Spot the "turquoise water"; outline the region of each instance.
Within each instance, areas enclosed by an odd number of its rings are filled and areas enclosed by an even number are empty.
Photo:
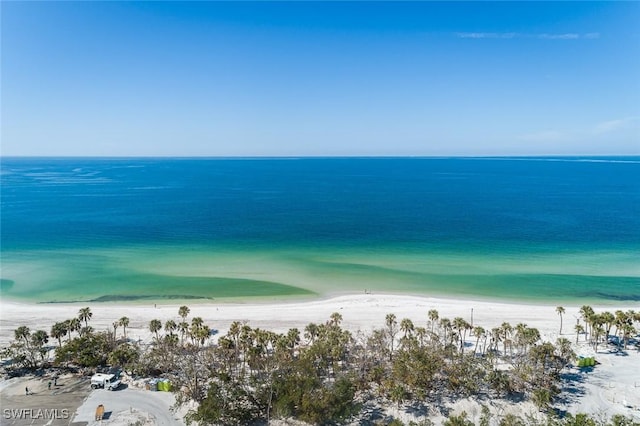
[[[640,300],[640,158],[625,158],[395,159],[2,159],[2,264],[0,287],[3,297],[37,302],[102,300],[161,301],[266,297],[279,299],[364,291],[417,293],[431,295],[567,303],[611,303]]]

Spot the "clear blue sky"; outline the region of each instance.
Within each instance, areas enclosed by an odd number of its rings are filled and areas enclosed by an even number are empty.
[[[2,2],[2,155],[121,156],[450,155],[640,154],[640,2],[500,2],[340,3],[336,2],[228,3],[106,2]]]

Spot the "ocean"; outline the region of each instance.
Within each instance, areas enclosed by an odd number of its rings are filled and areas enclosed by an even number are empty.
[[[340,293],[387,292],[450,297],[565,304],[640,302],[640,157],[438,158],[1,158],[1,252],[0,293],[3,298],[30,302],[129,301],[139,303],[185,300],[242,300],[317,297]]]

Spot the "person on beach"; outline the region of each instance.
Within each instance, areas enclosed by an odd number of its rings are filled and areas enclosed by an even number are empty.
[[[29,396],[27,395],[29,395],[29,391],[28,387],[25,387],[25,395]]]
[[[51,390],[52,383],[50,380],[48,383],[48,390]]]

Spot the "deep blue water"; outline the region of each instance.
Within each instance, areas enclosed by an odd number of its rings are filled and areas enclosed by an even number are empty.
[[[26,159],[2,158],[2,249],[7,250],[22,248],[135,243],[272,244],[299,245],[380,245],[413,243],[485,249],[506,244],[625,246],[640,247],[640,158],[628,157],[586,161],[539,159],[340,159]]]

